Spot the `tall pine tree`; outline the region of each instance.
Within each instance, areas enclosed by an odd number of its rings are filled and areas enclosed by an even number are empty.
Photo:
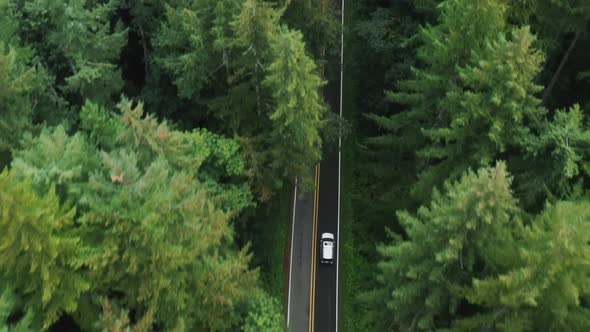
[[[450,327],[453,321],[462,315],[463,311],[469,310],[463,289],[470,287],[472,278],[489,276],[503,271],[517,259],[513,250],[517,232],[521,227],[519,219],[520,211],[510,189],[511,178],[507,175],[505,163],[499,163],[496,167],[483,169],[476,173],[469,171],[457,182],[446,182],[444,194],[434,190],[432,200],[428,207],[422,206],[416,215],[399,211],[398,216],[407,236],[395,236],[392,243],[379,246],[378,250],[382,257],[379,264],[378,287],[373,291],[362,296],[373,305],[374,320],[381,330],[427,331]]]
[[[127,32],[118,21],[110,22],[120,5],[120,0],[111,0],[98,3],[86,0],[48,1],[25,1],[18,9],[21,15],[20,29],[26,43],[30,43],[41,56],[44,63],[55,77],[63,94],[70,100],[78,103],[87,98],[102,103],[111,103],[113,97],[120,93],[123,83],[117,62],[122,48],[126,44]]]
[[[433,185],[440,185],[447,177],[457,178],[466,168],[487,165],[506,152],[522,149],[521,142],[528,134],[541,126],[545,111],[538,106],[539,100],[533,96],[541,89],[532,82],[540,70],[543,57],[533,46],[534,38],[527,28],[509,29],[506,22],[506,6],[503,2],[494,0],[477,1],[447,0],[440,4],[439,24],[423,28],[418,35],[424,44],[418,51],[419,64],[411,78],[398,83],[397,89],[386,93],[392,102],[407,105],[408,109],[387,117],[375,115],[370,116],[385,132],[384,136],[374,138],[372,142],[396,152],[405,162],[412,163],[415,174],[407,174],[417,179],[412,189],[419,201],[428,197]]]

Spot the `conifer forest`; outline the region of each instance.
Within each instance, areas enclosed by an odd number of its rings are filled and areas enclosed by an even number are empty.
[[[301,0],[0,0],[0,332],[60,331],[109,332],[211,331],[288,332],[289,261],[295,178],[301,181],[301,191],[314,191],[313,166],[338,149],[342,154],[341,197],[339,191],[339,298],[336,332],[427,331],[590,331],[590,0],[344,0]],[[324,91],[339,76],[342,70],[341,95],[342,118],[330,105]]]

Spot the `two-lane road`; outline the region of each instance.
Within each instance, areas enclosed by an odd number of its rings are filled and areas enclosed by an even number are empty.
[[[315,186],[313,193],[297,194],[297,184],[294,194],[289,282],[287,317],[287,323],[290,331],[299,332],[309,331],[328,332],[338,332],[338,281],[340,249],[339,237],[340,215],[341,138],[340,136],[336,146],[328,146],[324,151],[335,151],[325,154],[320,164],[314,168],[313,175]],[[336,1],[341,10],[340,57],[328,58],[328,62],[324,67],[329,82],[323,91],[324,97],[332,111],[342,116],[342,104],[343,54],[344,0],[331,0]],[[321,234],[326,232],[333,233],[336,240],[335,253],[335,263],[331,265],[319,264],[320,251],[319,242]]]
[[[334,151],[323,157],[319,172],[317,232],[320,236],[325,232],[333,233],[336,240],[335,265],[324,265],[319,263],[319,257],[313,257],[316,265],[314,286],[311,290],[315,297],[315,302],[311,309],[312,319],[314,323],[311,331],[326,332],[337,332],[339,327],[338,313],[339,303],[339,261],[341,245],[339,241],[340,220],[341,156],[342,139],[340,134],[336,147],[328,147],[326,151]],[[329,81],[324,90],[324,96],[332,111],[343,117],[343,94],[344,56],[344,0],[336,0],[340,8],[341,20],[340,47],[340,58],[330,59],[324,68]],[[315,244],[319,245],[319,237],[315,238]]]
[[[321,234],[326,232],[333,233],[336,239],[338,238],[338,159],[336,154],[336,158],[331,158],[323,160],[320,165],[319,174],[318,216],[317,219],[317,235],[315,238],[315,244],[318,249],[314,260],[315,266],[315,277],[313,281],[313,289],[315,302],[312,306],[312,313],[313,326],[311,331],[332,332],[337,331],[336,325],[337,305],[337,270],[338,258],[333,265],[320,264],[319,259],[321,254],[319,250],[319,241]],[[337,259],[339,251],[339,244],[337,240],[335,256]]]

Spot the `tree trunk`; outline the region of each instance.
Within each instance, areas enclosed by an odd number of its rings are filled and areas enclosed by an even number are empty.
[[[581,30],[578,30],[575,35],[568,48],[564,56],[561,61],[561,62],[552,78],[543,95],[542,104],[546,105],[547,101],[550,96],[552,90],[563,68],[568,60],[570,55],[576,44],[581,34]]]
[[[146,38],[141,22],[138,25],[140,33],[141,41],[143,50],[144,60],[144,68],[146,82],[149,73],[148,60],[148,54]]]

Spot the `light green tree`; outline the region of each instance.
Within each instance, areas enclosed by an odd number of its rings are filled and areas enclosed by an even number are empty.
[[[182,322],[188,327],[210,328],[216,330],[229,328],[240,320],[236,308],[250,292],[256,279],[256,272],[249,269],[250,256],[245,249],[238,251],[233,243],[230,219],[251,202],[246,186],[217,181],[222,178],[240,177],[244,166],[234,142],[224,141],[205,131],[181,132],[173,130],[165,123],[158,122],[151,116],[144,117],[141,104],[134,107],[128,100],[119,104],[121,114],[112,119],[99,113],[105,111],[88,103],[82,112],[82,119],[103,119],[103,123],[82,124],[98,142],[111,141],[112,149],[101,152],[102,165],[90,178],[78,205],[85,211],[82,220],[86,241],[97,244],[97,250],[88,263],[92,271],[92,277],[101,293],[116,291],[125,294],[124,299],[119,301],[122,306],[130,309],[155,308],[154,319],[170,328]],[[102,129],[113,124],[120,136],[102,137],[102,133],[111,133]]]
[[[435,190],[429,207],[421,207],[415,216],[404,211],[398,214],[406,236],[395,235],[392,243],[378,246],[382,258],[379,263],[378,286],[371,292],[363,294],[362,298],[372,304],[376,321],[383,330],[435,331],[469,331],[485,329],[507,331],[560,331],[564,330],[585,331],[590,325],[586,303],[590,290],[589,264],[590,204],[587,198],[576,201],[562,201],[547,205],[541,214],[529,217],[518,207],[510,189],[511,179],[503,162],[494,167],[480,169],[477,174],[469,171],[457,182],[446,182],[443,195]]]
[[[542,89],[533,82],[541,67],[543,55],[533,47],[535,40],[528,28],[511,29],[506,22],[506,4],[500,1],[492,0],[479,1],[447,0],[439,4],[440,14],[438,25],[423,27],[418,35],[423,44],[418,50],[419,68],[414,69],[413,77],[399,83],[397,89],[386,93],[389,99],[398,104],[407,105],[408,109],[388,117],[374,115],[370,117],[387,132],[373,141],[414,160],[414,170],[418,179],[412,189],[418,199],[428,198],[433,185],[440,185],[447,177],[457,178],[466,168],[489,164],[505,152],[521,149],[521,142],[530,132],[539,129],[546,111],[538,106],[539,100],[534,96]],[[418,158],[411,157],[415,152]]]
[[[272,121],[272,129],[268,141],[268,165],[274,174],[280,178],[295,174],[302,175],[308,174],[308,167],[321,158],[321,143],[320,130],[324,124],[323,119],[327,108],[319,92],[324,83],[317,74],[314,62],[306,55],[301,33],[284,29],[272,42],[273,61],[268,68],[268,74],[263,83],[271,91],[275,105],[269,116]],[[260,170],[257,174],[263,174]]]
[[[458,330],[466,330],[484,326],[493,327],[500,330],[523,331],[583,331],[590,328],[589,308],[584,303],[590,294],[590,248],[588,244],[590,237],[590,203],[585,200],[577,202],[559,202],[554,205],[548,205],[543,212],[533,220],[531,225],[525,228],[518,247],[513,250],[519,255],[519,263],[507,272],[496,276],[486,278],[476,277],[473,281],[473,287],[466,292],[467,298],[471,303],[485,308],[484,312],[457,323]]]
[[[0,332],[32,332],[33,330],[31,327],[33,317],[31,311],[28,311],[18,322],[11,324],[8,321],[11,314],[14,314],[16,301],[14,294],[9,288],[5,288],[0,294]]]
[[[39,72],[32,62],[32,54],[30,50],[21,46],[21,41],[18,35],[18,22],[14,14],[13,7],[8,1],[2,0],[0,4],[0,151],[7,151],[18,147],[18,142],[24,132],[32,129],[32,119],[37,102],[38,84],[41,77]]]
[[[243,332],[255,332],[259,331],[278,332],[283,332],[287,331],[284,317],[282,311],[281,305],[277,299],[271,296],[263,290],[258,290],[255,295],[250,298],[248,308],[248,314],[242,328]]]
[[[38,136],[26,135],[22,141],[23,149],[16,151],[11,165],[16,177],[29,178],[32,186],[39,193],[46,193],[53,185],[62,199],[73,198],[80,192],[80,185],[88,181],[89,175],[99,167],[100,163],[96,148],[90,144],[82,133],[78,133],[72,136],[68,135],[63,126],[43,128]]]
[[[27,68],[23,63],[18,60],[18,54],[16,50],[0,41],[0,134],[0,150],[9,150],[16,147],[19,138],[25,131],[31,129],[32,125],[32,120],[33,106],[31,98],[31,80],[33,79],[34,71],[31,67]]]
[[[467,65],[457,70],[457,86],[451,84],[441,102],[445,113],[439,123],[430,128],[424,128],[423,133],[431,143],[419,153],[424,158],[429,160],[433,163],[421,176],[430,184],[436,183],[447,176],[456,177],[465,169],[471,166],[488,165],[504,152],[522,149],[522,141],[526,139],[542,124],[546,110],[539,107],[539,101],[534,95],[542,88],[532,82],[541,69],[542,55],[533,49],[534,38],[527,28],[514,30],[509,40],[501,35],[487,42],[481,49],[472,51],[471,59]]]
[[[13,171],[4,170],[0,175],[0,233],[4,235],[0,248],[0,281],[18,291],[18,295],[24,302],[24,307],[32,309],[37,320],[38,328],[45,330],[65,312],[70,313],[75,312],[80,294],[90,288],[89,280],[83,275],[84,259],[84,247],[79,236],[73,231],[75,210],[61,206],[53,188],[41,195],[34,192],[30,182],[17,180]]]
[[[133,105],[131,101],[124,99],[119,105],[119,112],[109,112],[104,108],[89,102],[82,108],[80,115],[82,132],[69,136],[62,127],[43,130],[40,136],[24,140],[25,149],[16,153],[12,168],[22,177],[29,177],[37,190],[41,192],[56,183],[62,198],[75,204],[78,212],[76,232],[83,242],[78,249],[89,248],[83,262],[93,288],[79,300],[80,310],[72,313],[82,327],[89,328],[97,321],[100,304],[96,299],[117,294],[112,300],[114,305],[131,310],[141,316],[148,314],[148,308],[153,308],[154,324],[170,329],[175,328],[224,330],[239,326],[241,318],[239,309],[256,285],[257,272],[248,266],[251,259],[247,246],[240,250],[234,243],[231,220],[252,203],[238,144],[233,140],[221,137],[205,130],[179,131],[149,115],[144,115],[142,104]]]

